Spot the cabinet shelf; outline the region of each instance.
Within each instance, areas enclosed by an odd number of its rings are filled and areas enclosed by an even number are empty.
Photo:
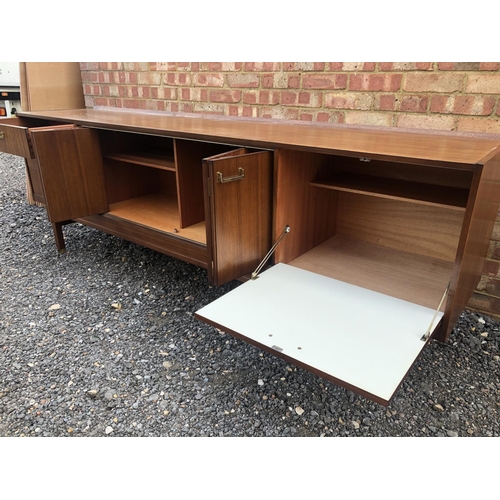
[[[136,152],[132,153],[116,153],[106,154],[105,158],[124,162],[172,171],[176,170],[175,162],[173,153],[169,152]]]
[[[319,274],[433,309],[437,307],[444,291],[453,273],[453,263],[434,258],[354,240],[341,235],[336,235],[288,264],[292,266]]]
[[[206,244],[206,232],[204,221],[182,229],[179,226],[179,214],[176,196],[162,193],[153,193],[148,195],[138,197],[111,204],[110,203],[108,215],[124,219],[151,228],[169,233],[190,240],[195,241],[199,243]]]
[[[316,181],[311,182],[311,186],[372,196],[409,202],[425,205],[447,207],[454,210],[465,211],[468,195],[468,189],[445,186],[441,186],[404,180],[346,173],[341,173],[328,180]]]

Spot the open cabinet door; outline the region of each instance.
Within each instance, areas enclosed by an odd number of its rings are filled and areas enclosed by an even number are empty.
[[[49,220],[53,223],[65,221],[81,217],[107,212],[109,208],[106,195],[102,160],[97,132],[90,129],[69,126],[35,128],[30,130],[32,140],[39,163],[42,180],[44,186],[46,206]]]
[[[271,245],[272,174],[273,168],[273,153],[269,151],[249,152],[245,148],[215,156],[204,160],[203,165],[205,188],[205,204],[208,256],[208,275],[211,282],[218,286],[253,272],[270,249]]]

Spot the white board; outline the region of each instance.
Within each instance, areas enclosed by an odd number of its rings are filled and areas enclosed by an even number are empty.
[[[435,314],[434,310],[284,264],[278,264],[259,275],[258,279],[249,281],[198,311],[195,316],[224,330],[235,333],[261,345],[271,351],[278,352],[379,399],[385,403],[389,401],[425,344],[421,339],[426,332]],[[433,325],[434,330],[442,316],[440,312]]]

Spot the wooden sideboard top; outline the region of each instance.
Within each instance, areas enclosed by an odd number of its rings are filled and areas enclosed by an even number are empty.
[[[403,161],[420,164],[470,168],[476,164],[482,164],[500,150],[500,137],[452,132],[409,130],[392,128],[360,126],[260,119],[245,119],[214,115],[174,113],[103,108],[71,110],[20,112],[18,116],[54,120],[74,123],[82,126],[174,137],[235,145],[244,145],[267,149],[284,148],[357,157]]]

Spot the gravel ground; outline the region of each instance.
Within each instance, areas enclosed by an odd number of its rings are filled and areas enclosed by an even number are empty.
[[[237,281],[217,289],[209,285],[204,270],[78,224],[64,227],[68,253],[58,256],[44,209],[26,204],[24,166],[22,160],[0,152],[0,436],[418,436],[499,436],[498,412],[500,401],[500,324],[470,311],[463,314],[447,345],[430,342],[387,409],[291,365],[196,320],[192,313],[238,285]]]

